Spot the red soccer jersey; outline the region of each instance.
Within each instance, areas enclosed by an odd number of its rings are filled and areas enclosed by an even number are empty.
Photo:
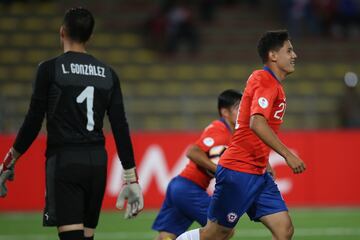
[[[206,127],[201,136],[195,143],[202,150],[209,155],[212,149],[216,148],[220,146],[228,146],[230,142],[232,134],[230,129],[227,125],[223,119],[213,121],[210,125]],[[184,170],[179,175],[192,181],[204,189],[208,187],[211,177],[207,174],[205,169],[199,166],[192,161],[189,161]]]
[[[221,157],[219,164],[229,169],[254,174],[262,174],[266,171],[270,150],[268,146],[263,143],[249,127],[250,117],[255,114],[261,114],[266,118],[267,122],[274,132],[277,133],[281,124],[286,107],[286,97],[282,85],[268,69],[254,71],[248,80],[244,91],[240,105],[235,129],[236,129],[229,147]]]

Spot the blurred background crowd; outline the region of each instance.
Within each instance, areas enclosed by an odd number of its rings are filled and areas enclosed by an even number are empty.
[[[132,130],[150,131],[155,130],[188,130],[201,129],[216,116],[216,96],[226,88],[242,89],[251,71],[263,67],[256,51],[257,40],[265,30],[288,28],[298,57],[295,73],[283,83],[287,92],[288,109],[285,116],[284,129],[331,129],[360,127],[360,103],[358,77],[360,73],[360,0],[160,0],[52,1],[0,0],[0,133],[13,133],[17,131],[27,110],[37,64],[41,61],[61,53],[58,34],[64,10],[72,6],[86,6],[95,14],[96,22],[95,33],[89,45],[89,53],[111,65],[120,75],[129,123]]]

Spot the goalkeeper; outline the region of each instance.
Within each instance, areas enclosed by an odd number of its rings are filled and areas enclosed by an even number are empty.
[[[156,240],[172,240],[187,230],[194,221],[198,222],[200,225],[205,226],[207,221],[207,211],[210,201],[210,197],[206,191],[210,182],[214,175],[216,168],[216,160],[229,144],[233,133],[240,100],[242,95],[238,92],[234,90],[226,90],[218,96],[218,110],[220,118],[214,121],[208,126],[205,129],[196,143],[189,147],[187,153],[187,157],[191,160],[182,172],[177,176],[171,180],[167,188],[166,196],[161,209],[151,228],[159,232]]]
[[[46,203],[43,219],[44,226],[56,226],[60,240],[94,240],[94,232],[97,225],[105,189],[107,172],[107,154],[104,146],[105,142],[102,130],[105,113],[108,114],[118,153],[124,169],[124,183],[116,204],[117,208],[123,208],[126,202],[125,218],[131,218],[137,215],[143,208],[143,197],[137,178],[132,145],[128,125],[125,114],[123,100],[119,80],[115,72],[108,66],[86,52],[85,46],[92,34],[94,26],[94,19],[91,13],[83,8],[71,8],[65,14],[63,23],[60,29],[60,38],[64,53],[57,57],[43,62],[39,65],[29,108],[27,115],[12,147],[9,151],[0,167],[0,196],[4,197],[9,192],[6,188],[6,181],[13,178],[16,160],[28,149],[39,133],[45,114],[47,121],[46,175]]]

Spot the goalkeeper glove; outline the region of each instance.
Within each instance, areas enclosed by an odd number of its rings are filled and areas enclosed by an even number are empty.
[[[131,169],[124,170],[123,175],[124,183],[122,189],[121,189],[117,199],[116,206],[118,209],[122,209],[124,206],[126,200],[127,200],[126,204],[125,219],[128,219],[134,217],[142,210],[144,206],[144,202],[142,192],[140,186],[138,182],[137,176],[135,168],[131,168]]]
[[[15,150],[12,147],[6,155],[3,161],[0,166],[0,197],[4,197],[7,195],[7,191],[6,182],[8,180],[12,181],[14,178],[14,168],[17,157],[16,159],[15,155],[19,156],[18,155]]]

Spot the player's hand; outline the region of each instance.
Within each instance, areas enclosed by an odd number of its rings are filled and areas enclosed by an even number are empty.
[[[208,176],[210,176],[212,178],[216,177],[215,176],[216,171],[217,167],[217,161],[215,164],[212,160],[212,164],[214,168],[214,170],[206,169],[205,170]]]
[[[289,167],[292,169],[293,173],[298,174],[304,172],[306,170],[306,166],[304,162],[299,158],[296,156],[292,154],[285,159]]]
[[[9,180],[11,181],[12,180],[14,176],[14,172],[13,168],[11,168],[1,172],[0,175],[0,197],[6,197],[7,193],[6,181]]]
[[[214,178],[215,176],[215,172],[213,172],[209,170],[206,169],[206,173],[209,177]]]
[[[8,180],[12,181],[14,178],[14,168],[16,160],[19,156],[19,154],[12,148],[11,148],[6,155],[3,161],[0,165],[0,197],[4,197],[7,195],[7,191],[6,182]]]
[[[131,168],[133,169],[124,170],[124,184],[119,194],[117,199],[116,206],[119,209],[123,209],[124,205],[126,201],[125,219],[128,219],[134,217],[142,210],[144,206],[144,202],[142,193],[140,185],[139,185],[136,173],[135,168]]]
[[[266,171],[268,171],[266,172],[270,174],[274,181],[276,178],[276,172],[269,164]]]

